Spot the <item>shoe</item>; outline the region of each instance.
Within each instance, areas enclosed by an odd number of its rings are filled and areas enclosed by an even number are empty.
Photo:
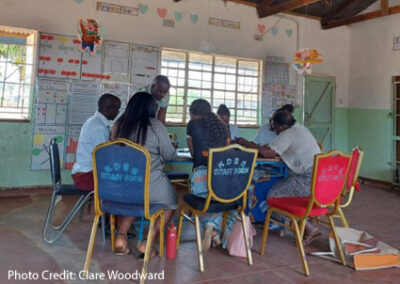
[[[126,242],[125,246],[119,247],[115,246],[115,253],[118,255],[127,255],[131,253],[131,250],[129,249],[128,242],[128,238],[126,234],[118,233],[117,235],[117,239],[119,237],[124,238]]]
[[[145,253],[140,251],[139,248],[143,242],[147,241],[147,239],[145,239],[140,243],[138,243],[137,248],[138,252],[139,250],[139,255],[136,257],[139,259],[144,259],[145,255]],[[153,247],[151,250],[150,257],[153,257],[157,255],[158,253]]]
[[[204,251],[208,251],[210,249],[212,240],[213,227],[209,226],[207,226],[204,233],[204,237],[202,241],[202,250]]]
[[[212,247],[216,247],[220,245],[221,245],[222,241],[221,243],[221,239],[219,235],[217,234],[213,237],[212,238]]]

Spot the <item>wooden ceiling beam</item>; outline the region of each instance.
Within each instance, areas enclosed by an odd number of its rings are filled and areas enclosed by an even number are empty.
[[[400,13],[400,5],[396,5],[398,6],[389,7],[388,10],[388,14],[384,15],[382,15],[382,10],[375,11],[355,16],[339,20],[337,20],[331,21],[324,25],[320,24],[323,29],[329,29],[337,27],[367,20],[378,18],[389,15]]]
[[[291,0],[286,2],[267,7],[263,6],[264,1],[256,6],[258,15],[259,15],[259,18],[263,18],[274,14],[293,10],[319,1],[321,0]]]
[[[381,12],[382,16],[385,16],[389,14],[389,9],[388,0],[381,0]]]
[[[343,3],[343,4],[338,6],[333,10],[327,14],[323,17],[322,16],[321,23],[322,25],[326,24],[335,16],[344,10],[348,7],[354,2],[357,0],[348,0],[344,2]]]

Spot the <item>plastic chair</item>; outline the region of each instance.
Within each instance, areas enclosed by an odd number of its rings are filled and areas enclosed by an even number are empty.
[[[238,145],[234,144],[226,147],[210,149],[208,163],[208,196],[205,198],[200,198],[192,194],[185,194],[179,210],[179,220],[178,229],[177,248],[178,250],[182,230],[183,216],[195,225],[198,255],[199,268],[200,272],[204,271],[201,240],[199,216],[208,213],[214,213],[223,212],[222,235],[225,228],[226,218],[229,211],[233,210],[237,210],[241,217],[247,252],[248,265],[252,265],[252,257],[249,245],[249,234],[247,231],[246,221],[244,211],[246,209],[247,197],[247,193],[253,176],[258,150],[247,149]],[[193,218],[184,213],[187,209],[192,214]]]
[[[334,150],[327,153],[315,155],[313,171],[311,183],[311,197],[305,197],[270,198],[267,201],[269,207],[265,221],[263,235],[261,245],[260,254],[264,255],[268,232],[268,226],[272,213],[277,213],[289,217],[292,226],[290,227],[273,219],[273,221],[293,231],[295,236],[298,249],[302,261],[304,273],[307,277],[310,274],[302,242],[304,234],[306,221],[308,217],[327,216],[337,247],[339,251],[342,264],[346,265],[341,245],[336,232],[333,217],[337,212],[340,204],[341,196],[347,176],[350,164],[350,155],[346,155],[338,151]]]
[[[55,137],[50,140],[49,146],[44,146],[49,155],[50,168],[53,187],[52,196],[46,217],[42,234],[42,238],[46,243],[51,244],[57,241],[66,229],[74,217],[90,197],[93,196],[93,191],[82,191],[75,187],[75,185],[63,185],[61,182],[61,165],[58,146]],[[57,200],[60,196],[66,196],[64,195],[73,196],[79,196],[79,198],[73,207],[59,226],[52,225],[54,221],[53,219],[55,212]],[[105,240],[105,228],[103,225],[103,240]]]
[[[114,252],[115,248],[115,215],[121,216],[142,217],[150,221],[145,254],[142,270],[142,275],[146,275],[151,250],[153,229],[157,218],[160,218],[160,241],[159,256],[163,257],[164,241],[164,210],[165,206],[162,204],[149,204],[149,197],[150,167],[150,155],[147,149],[142,146],[125,139],[118,139],[111,142],[106,142],[99,145],[94,150],[92,155],[93,163],[94,183],[95,187],[94,194],[95,216],[90,237],[84,269],[85,276],[89,269],[92,255],[97,226],[100,217],[106,213],[110,213],[111,237],[111,247]],[[145,280],[141,278],[140,283],[144,283]]]
[[[345,186],[347,188],[343,192],[343,198],[347,198],[347,200],[339,206],[337,214],[332,217],[340,218],[343,226],[348,228],[349,226],[342,209],[347,207],[351,204],[355,190],[359,191],[360,189],[358,182],[358,177],[363,157],[363,152],[358,146],[352,150],[351,158],[351,162],[349,172]]]

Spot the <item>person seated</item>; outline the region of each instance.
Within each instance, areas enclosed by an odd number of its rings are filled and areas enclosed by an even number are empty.
[[[177,195],[172,185],[163,170],[166,161],[176,158],[176,151],[172,144],[167,130],[160,120],[156,120],[157,105],[155,100],[149,93],[143,92],[137,92],[129,101],[125,111],[115,124],[112,130],[112,138],[124,138],[144,146],[149,151],[151,158],[151,166],[149,192],[149,200],[150,204],[163,204],[167,209],[165,212],[165,227],[173,215],[174,211],[177,207]],[[127,254],[131,252],[128,246],[127,233],[136,217],[118,216],[117,221],[117,228],[118,232],[115,245],[116,254]],[[144,257],[146,245],[146,240],[138,244],[137,249],[141,253],[140,258]],[[152,241],[156,238],[160,230],[160,219],[157,219]],[[150,254],[155,255],[155,250]]]
[[[217,112],[218,117],[219,117],[228,129],[229,131],[229,136],[231,139],[232,140],[242,137],[240,133],[239,129],[236,125],[232,124],[229,123],[230,119],[230,112],[226,105],[224,104],[220,104],[218,109]]]
[[[207,178],[208,152],[210,148],[222,147],[228,145],[229,139],[227,128],[217,116],[212,112],[210,103],[203,99],[198,99],[193,101],[189,109],[191,119],[187,126],[187,143],[193,158],[193,175],[191,183],[192,194],[205,199],[208,195]],[[222,213],[212,214],[207,214],[201,218],[201,222],[204,228],[204,237],[202,243],[203,250],[208,250],[211,245],[216,246],[222,243],[220,238],[222,219]],[[227,219],[225,233],[223,237],[223,248],[226,244],[226,238],[234,224],[235,220],[232,216],[228,216]]]
[[[121,104],[120,100],[117,96],[110,94],[103,94],[98,101],[98,110],[93,116],[86,120],[81,129],[77,147],[76,158],[71,174],[75,185],[78,189],[88,191],[94,190],[94,186],[92,166],[92,153],[95,147],[100,144],[109,140],[110,136],[110,127],[113,121],[116,117],[118,115]]]
[[[258,146],[259,154],[266,158],[273,158],[279,155],[289,169],[289,174],[288,178],[281,180],[274,184],[268,194],[267,198],[290,197],[307,197],[311,195],[310,190],[313,167],[314,156],[321,152],[316,140],[309,130],[304,126],[297,124],[291,113],[287,111],[280,111],[275,113],[272,122],[273,129],[277,133],[277,137],[270,143],[268,147],[262,147]],[[307,244],[311,243],[320,233],[318,228],[314,226],[311,222],[307,222],[304,243]]]

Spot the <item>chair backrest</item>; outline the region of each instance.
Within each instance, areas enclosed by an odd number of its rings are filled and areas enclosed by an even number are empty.
[[[336,150],[334,150],[327,153],[315,155],[314,160],[314,166],[311,187],[312,200],[320,207],[326,207],[338,201],[344,188],[350,164],[350,155],[346,155]]]
[[[57,141],[57,137],[56,139],[55,137],[51,139],[47,150],[49,155],[50,167],[51,174],[53,185],[55,185],[61,183],[61,164],[59,155],[59,151]]]
[[[356,185],[363,157],[363,152],[358,146],[352,150],[350,167],[349,170],[346,183],[346,189],[349,190]]]
[[[247,149],[236,144],[220,148],[214,148],[209,150],[208,171],[208,188],[214,199],[222,203],[232,202],[239,199],[247,192],[253,176],[258,151],[253,149]]]
[[[324,153],[324,144],[321,142],[317,142],[318,145],[322,153],[323,151]]]
[[[143,204],[145,208],[145,216],[148,217],[149,201],[150,158],[148,150],[142,146],[125,139],[118,139],[113,141],[103,143],[97,146],[92,153],[95,196],[97,206],[99,206],[98,200],[116,202],[126,204]]]

